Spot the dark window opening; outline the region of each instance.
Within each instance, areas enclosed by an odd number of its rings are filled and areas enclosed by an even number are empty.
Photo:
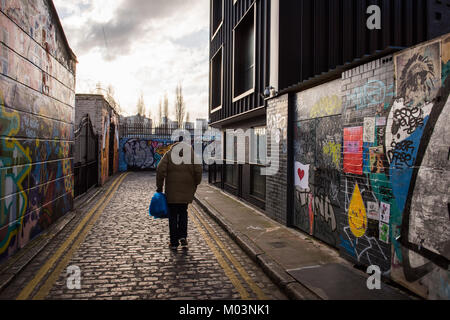
[[[221,106],[222,104],[222,50],[220,50],[214,57],[211,62],[211,110]]]
[[[212,36],[216,32],[221,23],[223,18],[222,19],[223,14],[222,9],[223,9],[222,0],[212,0]]]
[[[226,168],[225,181],[227,184],[232,186],[236,188],[238,187],[238,165],[236,164],[232,164],[234,165],[226,165]]]
[[[261,166],[253,165],[251,167],[251,179],[250,183],[251,195],[252,195],[260,199],[265,199],[266,195],[266,176],[261,175]]]
[[[254,20],[254,8],[252,8],[241,21],[235,29],[234,34],[234,90],[234,97],[237,97],[253,89],[254,85],[255,57],[255,37],[254,33],[255,29]]]

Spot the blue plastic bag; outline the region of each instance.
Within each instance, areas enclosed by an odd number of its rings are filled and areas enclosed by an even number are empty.
[[[149,215],[154,217],[156,219],[163,219],[168,218],[168,206],[166,197],[164,193],[155,193],[151,200],[151,202],[149,208]]]

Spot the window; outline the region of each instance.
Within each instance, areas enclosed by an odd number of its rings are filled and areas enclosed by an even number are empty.
[[[251,168],[251,173],[250,190],[251,195],[252,195],[260,199],[265,199],[266,195],[266,176],[261,175],[261,167],[256,165],[252,165]]]
[[[266,127],[256,127],[252,129],[251,142],[251,155],[250,162],[254,164],[264,165],[266,164],[267,148],[267,144]]]
[[[235,28],[233,32],[234,40],[234,55],[233,78],[233,96],[235,101],[252,92],[254,88],[255,76],[255,6],[253,6],[245,15]]]
[[[225,168],[226,168],[225,181],[227,184],[232,186],[236,188],[238,187],[238,165],[236,164],[232,165],[226,165]]]
[[[222,76],[223,72],[222,65],[223,60],[222,57],[222,47],[214,56],[211,61],[210,76],[211,76],[210,93],[210,109],[212,113],[220,109],[222,104]]]
[[[211,3],[211,15],[212,19],[211,30],[211,37],[213,38],[216,33],[220,27],[222,23],[223,19],[223,0],[212,0]]]

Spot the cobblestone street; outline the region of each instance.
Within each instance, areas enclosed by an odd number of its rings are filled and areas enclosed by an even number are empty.
[[[205,299],[287,299],[255,263],[251,260],[211,218],[193,204],[189,207],[188,250],[179,249],[175,253],[169,249],[168,220],[156,220],[148,216],[148,205],[155,190],[155,172],[125,173],[109,182],[95,198],[87,205],[82,205],[77,209],[75,218],[56,236],[49,243],[0,294],[0,299]],[[69,268],[79,268],[81,275],[81,289],[68,289]]]

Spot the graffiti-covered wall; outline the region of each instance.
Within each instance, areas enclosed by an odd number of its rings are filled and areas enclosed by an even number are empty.
[[[339,246],[343,255],[362,265],[378,265],[386,275],[390,271],[391,249],[389,238],[389,211],[397,210],[389,180],[388,163],[386,159],[384,145],[387,120],[395,93],[394,80],[394,65],[392,56],[388,56],[344,73],[342,81],[343,107],[342,168],[341,195],[343,207],[342,216],[339,220],[340,238]]]
[[[345,202],[345,211],[349,222],[342,224],[341,241],[340,245],[343,253],[365,265],[378,264],[386,274],[424,297],[448,299],[450,291],[448,268],[450,241],[449,207],[450,197],[450,164],[449,160],[450,140],[449,131],[445,125],[448,121],[448,82],[444,71],[448,66],[449,38],[443,38],[399,53],[364,66],[346,73],[343,78],[343,92],[345,96],[345,104],[343,143],[343,169],[344,177],[341,189]]]
[[[342,100],[341,95],[341,81],[337,80],[332,82],[298,93],[295,100],[296,109],[294,131],[294,152],[295,192],[294,215],[293,223],[302,230],[336,247],[338,243],[337,219],[341,211],[339,196],[340,175],[341,141],[342,134],[341,123]]]
[[[393,212],[390,223],[392,230],[391,238],[393,245],[392,277],[422,295],[431,298],[441,298],[450,299],[450,273],[449,269],[450,249],[450,133],[449,125],[450,117],[450,102],[449,98],[450,80],[448,73],[450,62],[450,35],[440,40],[428,43],[404,52],[395,57],[397,97],[389,113],[385,141],[386,150],[392,183],[392,187],[398,210]]]
[[[155,169],[164,155],[170,148],[173,143],[169,140],[155,139],[127,138],[120,138],[119,155],[119,171],[123,172],[129,170],[136,170]]]
[[[0,261],[8,258],[65,213],[73,208],[73,134],[75,87],[75,58],[64,41],[64,37],[53,11],[46,0],[34,1],[0,1],[0,39],[1,43],[0,60],[0,245]]]
[[[371,62],[344,73],[341,78],[303,91],[293,95],[289,107],[295,110],[293,117],[293,158],[294,203],[291,214],[293,225],[313,236],[339,249],[342,255],[356,264],[367,266],[376,265],[380,267],[384,275],[424,297],[431,299],[450,299],[449,269],[450,245],[450,105],[449,97],[450,85],[450,36],[443,37]],[[274,100],[285,101],[286,95]]]

